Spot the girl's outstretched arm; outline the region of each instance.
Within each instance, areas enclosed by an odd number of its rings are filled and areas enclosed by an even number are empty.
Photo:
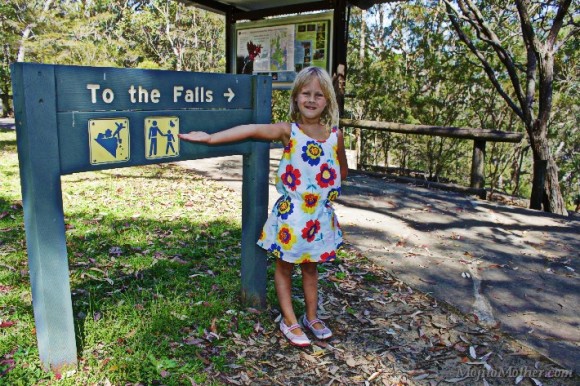
[[[286,147],[290,137],[291,127],[289,123],[277,123],[273,124],[249,124],[236,126],[229,129],[211,134],[201,131],[194,131],[184,134],[179,134],[178,137],[182,140],[190,142],[194,142],[210,144],[220,144],[239,141],[247,139],[253,139],[273,141],[281,141]]]

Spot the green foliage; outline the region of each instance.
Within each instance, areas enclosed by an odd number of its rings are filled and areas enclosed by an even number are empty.
[[[11,95],[10,64],[16,60],[19,35],[20,30],[17,21],[18,12],[16,8],[7,3],[3,2],[0,5],[0,42],[2,42],[2,50],[0,54],[0,97],[2,105],[2,113],[5,117],[11,109],[9,96]]]
[[[224,17],[178,1],[150,0],[137,1],[99,0],[89,2],[37,0],[10,0],[0,5],[0,39],[3,43],[0,66],[0,95],[5,116],[11,109],[10,96],[12,92],[9,68],[10,63],[18,61],[37,62],[56,64],[175,70],[209,72],[223,72],[225,67]]]
[[[375,6],[368,15],[355,14],[353,45],[360,44],[360,37],[356,35],[365,22],[365,50],[362,56],[360,51],[352,50],[349,58],[351,79],[349,93],[354,95],[347,109],[354,118],[418,124],[449,126],[473,126],[474,114],[468,104],[479,97],[474,95],[475,85],[484,83],[465,70],[465,55],[457,54],[454,37],[445,32],[447,21],[444,13],[439,10],[411,4],[407,6]],[[414,170],[421,171],[430,179],[454,180],[465,184],[465,172],[457,169],[471,154],[471,142],[434,137],[363,133],[363,163],[395,166],[406,174]]]
[[[134,22],[137,27],[140,42],[147,57],[157,61],[161,68],[177,70],[222,72],[225,67],[224,48],[224,31],[225,27],[223,17],[191,6],[185,6],[181,3],[176,1],[152,0],[144,7],[142,12],[134,13]]]
[[[25,53],[21,60],[60,64],[126,67],[141,67],[193,71],[223,71],[225,60],[223,36],[225,27],[223,17],[207,11],[175,1],[150,0],[132,1],[103,0],[88,2],[64,1],[56,2],[11,0],[2,6],[1,29],[3,41],[11,43],[8,49],[11,59],[4,62],[4,68],[15,59],[18,52]],[[29,29],[29,34],[24,36],[23,31]]]
[[[290,100],[290,90],[273,90],[272,97],[272,122],[288,122],[290,118],[289,116]]]
[[[524,130],[521,123],[491,86],[484,72],[452,31],[443,3],[429,0],[416,0],[408,2],[376,5],[363,15],[357,7],[352,8],[348,56],[347,117],[417,124],[471,127],[520,132]],[[0,96],[5,114],[9,111],[11,90],[9,64],[18,60],[60,64],[220,72],[225,69],[225,22],[221,16],[178,1],[152,0],[97,0],[91,1],[9,0],[0,3],[0,39],[3,43],[0,66]],[[428,178],[465,182],[467,175],[461,165],[470,165],[472,142],[430,137],[364,133],[362,163],[393,166],[408,173],[416,169]],[[553,105],[549,136],[551,148],[558,165],[562,191],[570,206],[579,188],[578,123],[578,39],[571,38],[562,46],[556,58]],[[525,141],[520,145],[488,145],[486,180],[491,188],[519,195],[528,195],[532,165],[532,156]],[[511,1],[478,3],[488,24],[497,27],[499,38],[504,42],[520,73],[526,61],[518,19]],[[273,97],[273,121],[288,120],[288,91],[275,91]],[[543,39],[548,30],[554,6],[547,3],[535,8],[538,35]],[[478,43],[510,97],[509,78],[491,51]],[[574,26],[564,26],[563,35],[569,34]]]
[[[484,72],[450,28],[448,17],[442,3],[430,1],[413,1],[404,3],[376,5],[364,13],[354,8],[350,26],[349,75],[347,85],[347,117],[352,118],[416,124],[467,127],[506,131],[524,132],[523,124],[491,85]],[[452,181],[467,185],[468,172],[464,166],[471,164],[472,141],[461,141],[435,137],[379,133],[363,130],[361,136],[362,150],[361,159],[363,164],[395,168],[404,173],[418,172],[429,179]],[[569,202],[574,196],[573,189],[578,187],[578,103],[578,81],[577,77],[578,41],[570,38],[556,57],[556,73],[553,115],[550,125],[551,145],[560,167],[562,190]],[[531,180],[532,156],[526,141],[518,145],[488,143],[485,170],[488,187],[511,194],[529,196]],[[485,19],[491,25],[497,25],[501,34],[500,38],[509,48],[518,68],[523,68],[526,60],[518,19],[511,2],[482,5]],[[509,86],[509,78],[492,51],[488,58],[500,83]]]

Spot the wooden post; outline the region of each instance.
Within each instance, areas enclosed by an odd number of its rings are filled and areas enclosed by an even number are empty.
[[[269,188],[269,142],[254,142],[250,154],[244,155],[243,160],[242,218],[241,284],[241,296],[243,302],[256,307],[265,308],[266,304],[266,288],[267,258],[265,250],[256,245],[267,216]],[[271,77],[262,77],[254,77],[253,82],[255,93],[254,101],[263,105],[254,105],[254,122],[259,123],[271,122],[271,107],[270,103],[271,87]]]
[[[340,118],[344,116],[344,103],[345,87],[347,72],[347,51],[348,35],[347,31],[348,23],[346,11],[346,0],[337,0],[334,10],[334,18],[333,22],[334,36],[332,53],[333,55],[332,74],[335,92],[339,109]]]
[[[361,139],[362,133],[360,128],[356,128],[355,131],[355,141],[356,145],[355,149],[356,153],[356,170],[360,170],[362,169],[361,160],[362,152],[361,145],[362,147]]]
[[[485,154],[486,140],[474,140],[472,160],[470,188],[483,189],[485,186],[484,174],[485,158]]]
[[[56,99],[56,90],[54,68],[49,65],[12,66],[17,135],[24,217],[33,307],[40,360],[45,368],[60,371],[65,368],[76,366],[77,356],[68,268],[60,174],[59,142],[57,132]]]
[[[226,54],[225,57],[226,61],[225,66],[226,73],[236,74],[236,50],[235,46],[236,42],[235,31],[235,22],[233,12],[231,8],[226,11],[225,16],[225,50]]]

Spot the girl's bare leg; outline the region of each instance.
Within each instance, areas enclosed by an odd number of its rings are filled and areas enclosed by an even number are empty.
[[[304,263],[300,265],[302,271],[304,295],[306,308],[306,318],[310,321],[317,319],[318,297],[318,276],[317,263]],[[322,324],[316,322],[313,326],[315,329],[319,329],[323,328]]]
[[[285,262],[277,258],[274,278],[275,280],[275,286],[284,322],[288,326],[290,326],[297,323],[297,319],[292,305],[291,292],[291,276],[294,268],[294,264]],[[297,335],[302,335],[303,333],[301,329],[296,329],[292,332]]]

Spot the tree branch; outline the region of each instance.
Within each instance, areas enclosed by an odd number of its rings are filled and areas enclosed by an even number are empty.
[[[447,10],[448,16],[452,24],[460,39],[467,45],[470,50],[479,60],[483,66],[484,70],[488,76],[494,87],[512,110],[524,121],[524,115],[522,110],[511,98],[503,88],[495,75],[493,69],[489,63],[473,43],[466,35],[463,31],[455,15],[455,11],[448,0],[444,0]]]
[[[557,37],[562,27],[564,18],[567,13],[569,8],[571,4],[571,0],[564,0],[559,7],[551,28],[546,42],[546,43],[551,51],[555,47]]]
[[[526,118],[524,121],[528,127],[533,121],[532,113],[533,109],[532,108],[536,87],[536,76],[538,61],[541,61],[543,57],[543,51],[542,46],[538,39],[531,23],[531,19],[528,12],[529,2],[526,0],[515,0],[516,5],[520,19],[523,40],[526,47],[527,55],[526,84],[526,96],[523,111]]]
[[[515,95],[519,102],[521,111],[525,110],[526,103],[515,63],[510,54],[502,45],[499,38],[489,27],[479,9],[471,0],[458,0],[461,8],[466,9],[462,2],[464,1],[469,11],[473,16],[470,22],[475,28],[488,38],[487,39],[483,39],[478,32],[478,37],[489,44],[494,50],[507,71],[514,90]]]
[[[516,5],[520,19],[520,23],[522,31],[523,38],[527,48],[533,50],[538,54],[542,52],[542,46],[538,39],[531,23],[531,19],[528,12],[529,2],[526,0],[515,0]]]

